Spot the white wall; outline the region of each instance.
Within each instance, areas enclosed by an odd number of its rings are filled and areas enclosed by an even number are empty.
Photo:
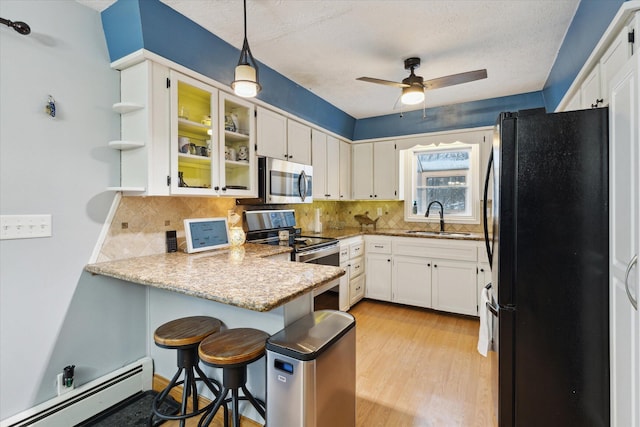
[[[106,147],[107,141],[119,138],[119,117],[111,111],[111,105],[119,100],[119,75],[110,68],[100,17],[97,12],[70,0],[0,0],[0,16],[14,21],[26,21],[33,31],[26,37],[3,25],[0,31],[0,214],[51,214],[53,219],[53,238],[0,241],[0,420],[55,396],[54,376],[69,364],[76,364],[76,384],[82,384],[146,355],[147,350],[146,291],[143,287],[84,273],[83,268],[89,259],[114,195],[105,191],[106,186],[119,184],[119,158],[117,152]],[[54,120],[43,113],[48,94],[57,100],[58,114]]]

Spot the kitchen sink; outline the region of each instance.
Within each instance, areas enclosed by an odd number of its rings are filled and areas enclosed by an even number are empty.
[[[469,236],[472,234],[468,232],[443,231],[434,231],[414,230],[409,230],[405,233],[411,234],[429,236],[451,236],[455,237],[457,236],[461,237],[465,236]]]

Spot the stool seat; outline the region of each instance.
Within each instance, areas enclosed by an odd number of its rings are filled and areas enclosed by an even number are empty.
[[[197,345],[208,336],[220,330],[221,325],[221,321],[215,318],[206,316],[193,316],[173,320],[162,325],[155,330],[154,336],[154,340],[157,345],[162,347],[169,348],[187,347],[188,346]]]
[[[200,343],[198,351],[200,360],[205,364],[215,367],[222,368],[223,374],[222,388],[213,405],[200,420],[198,427],[205,427],[210,425],[221,406],[225,411],[225,427],[228,427],[227,404],[231,404],[234,427],[240,427],[239,402],[244,400],[249,402],[266,421],[265,402],[253,396],[246,387],[247,377],[247,366],[265,355],[266,349],[266,341],[270,335],[263,331],[250,328],[237,328],[219,332],[206,338]],[[238,394],[242,390],[242,395]]]
[[[263,331],[250,328],[237,328],[219,332],[214,335],[210,335],[200,343],[199,352],[199,356],[202,361],[212,366],[221,367],[235,365],[244,365],[258,359],[264,355],[266,345],[266,341],[270,335]]]

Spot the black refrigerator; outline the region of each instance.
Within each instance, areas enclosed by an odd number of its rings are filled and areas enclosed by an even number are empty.
[[[608,141],[608,108],[589,110],[548,114],[543,109],[501,114],[495,127],[492,153],[485,183],[485,193],[493,181],[492,217],[485,232],[492,271],[491,297],[488,306],[497,321],[495,342],[498,356],[498,427],[610,426],[609,364]],[[485,225],[488,213],[485,207]]]

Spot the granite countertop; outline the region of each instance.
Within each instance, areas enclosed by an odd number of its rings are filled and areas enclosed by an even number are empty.
[[[309,236],[320,236],[329,238],[344,239],[351,237],[362,235],[382,235],[400,237],[405,237],[454,240],[473,241],[484,241],[484,233],[471,233],[463,236],[458,234],[448,235],[431,235],[408,233],[409,230],[403,229],[379,229],[375,230],[371,227],[364,227],[362,231],[357,227],[346,227],[343,229],[328,229],[324,230],[320,233],[316,233],[307,230],[303,230],[302,234]]]
[[[193,254],[178,252],[153,255],[86,265],[85,270],[91,273],[107,276],[139,284],[181,293],[259,312],[269,311],[340,277],[346,273],[342,268],[305,263],[287,262],[279,260],[270,260],[265,257],[292,252],[288,246],[276,246],[247,243],[241,247]]]

